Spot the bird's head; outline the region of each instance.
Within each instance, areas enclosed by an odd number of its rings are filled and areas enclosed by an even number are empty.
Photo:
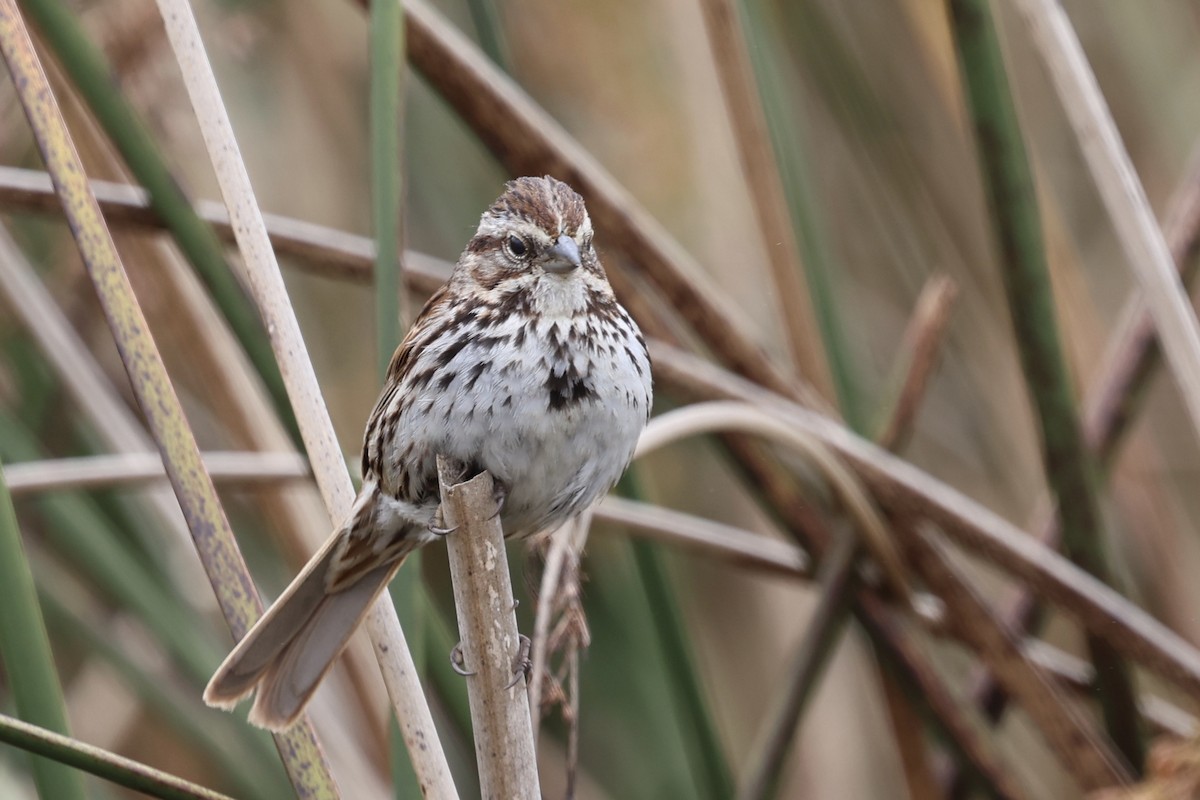
[[[504,192],[482,216],[478,229],[466,248],[459,263],[460,278],[469,281],[486,294],[506,295],[512,292],[528,292],[540,297],[567,300],[594,290],[611,294],[604,271],[593,248],[593,228],[582,198],[567,184],[548,176],[519,178],[508,183]]]

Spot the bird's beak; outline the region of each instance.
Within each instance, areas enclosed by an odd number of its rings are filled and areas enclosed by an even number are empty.
[[[581,265],[581,259],[578,246],[572,238],[564,234],[560,235],[553,247],[547,252],[548,260],[542,265],[546,271],[556,274],[567,274]]]

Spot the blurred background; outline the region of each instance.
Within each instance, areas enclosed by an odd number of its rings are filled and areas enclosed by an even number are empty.
[[[922,287],[935,275],[948,275],[960,289],[948,329],[903,457],[1025,528],[1048,503],[1037,428],[1017,360],[946,12],[940,1],[745,0],[737,5],[777,150],[778,169],[805,270],[805,297],[783,300],[760,231],[699,1],[441,0],[436,7],[489,54],[656,218],[705,270],[782,369],[798,372],[788,344],[789,314],[804,313],[817,369],[804,377],[846,418],[876,428],[896,380],[898,349]],[[242,797],[288,796],[269,741],[199,702],[200,688],[230,642],[166,484],[159,488],[21,494],[15,500],[65,690],[74,736]],[[262,209],[363,236],[371,236],[367,24],[362,7],[338,0],[198,0],[193,4]],[[698,759],[693,719],[679,710],[636,547],[619,527],[598,521],[589,540],[582,597],[593,638],[581,670],[579,798],[718,797]],[[678,609],[707,714],[734,779],[750,764],[815,601],[812,584],[653,544]],[[1135,283],[1043,64],[1007,1],[993,6],[1035,175],[1063,339],[1078,395],[1088,386]],[[1185,0],[1070,0],[1064,2],[1154,208],[1161,214],[1186,176],[1200,125],[1200,6]],[[1198,451],[1171,380],[1159,377],[1107,478],[1103,500],[1110,554],[1127,595],[1191,641],[1200,641]],[[117,242],[202,448],[280,447],[287,437],[251,379],[233,380],[245,363],[166,235],[122,231]],[[904,779],[872,649],[852,624],[821,678],[785,765],[778,797],[885,798],[901,796]],[[403,96],[404,246],[449,261],[456,259],[481,214],[510,176],[420,76],[408,71]],[[139,115],[190,198],[219,200],[219,192],[155,6],[148,0],[65,3],[110,63],[114,82]],[[369,283],[322,275],[286,256],[281,264],[348,462],[355,470],[363,425],[377,394],[373,296]],[[102,416],[83,412],[6,295],[0,298],[0,455],[6,463],[111,451]],[[131,420],[137,408],[73,241],[60,217],[1,207],[3,227]],[[642,499],[784,539],[713,442],[676,444],[636,465],[633,480]],[[302,481],[284,489],[225,486],[221,495],[262,592],[274,597],[304,559],[281,530],[291,526],[331,527],[315,489]],[[1031,797],[1073,797],[1075,788],[1018,711],[1001,726],[997,747]],[[350,797],[391,796],[391,755],[358,714],[346,714],[343,742],[327,743],[337,776],[354,774]],[[92,178],[131,180],[42,36],[37,43]],[[444,552],[431,547],[419,565],[431,602],[414,612],[427,620],[421,648],[430,671],[442,671],[452,611]],[[474,793],[472,755],[453,681],[441,678],[431,691],[464,798]],[[8,78],[0,80],[0,164],[43,169]],[[564,793],[565,729],[551,714],[540,755],[546,797]],[[33,797],[24,753],[0,747],[0,797]],[[948,684],[961,696],[970,659],[957,647],[928,642]],[[1078,629],[1052,614],[1045,636],[1067,650],[1082,652]],[[329,709],[344,701],[352,683],[339,674],[317,701]],[[536,570],[516,546],[511,552],[527,600]],[[844,346],[836,371],[827,366],[830,328]],[[981,570],[982,590],[1000,597],[1003,581]],[[126,796],[97,780],[95,797]],[[534,604],[526,602],[518,615],[528,629]],[[678,401],[660,391],[659,412]],[[424,298],[414,291],[406,320]],[[12,708],[0,681],[0,707]]]

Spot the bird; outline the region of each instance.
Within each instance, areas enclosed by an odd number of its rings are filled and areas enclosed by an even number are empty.
[[[392,357],[380,395],[367,421],[362,448],[362,485],[347,517],[217,669],[202,695],[209,706],[230,709],[256,690],[249,722],[279,732],[293,725],[374,601],[412,551],[439,538],[437,456],[466,466],[466,475],[489,471],[497,488],[497,506],[506,539],[519,538],[551,529],[580,513],[614,486],[629,464],[653,403],[651,365],[644,337],[630,314],[617,300],[595,249],[593,226],[582,198],[565,182],[546,176],[513,179],[485,212],[445,284],[428,300]]]

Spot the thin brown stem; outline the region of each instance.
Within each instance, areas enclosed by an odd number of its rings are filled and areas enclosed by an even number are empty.
[[[1097,375],[1084,399],[1083,430],[1086,443],[1102,468],[1109,468],[1134,419],[1150,380],[1162,362],[1154,321],[1139,296],[1127,302]],[[1186,176],[1171,202],[1164,226],[1164,234],[1182,281],[1188,285],[1195,279],[1197,254],[1200,249],[1200,152],[1199,148],[1192,158]],[[1007,697],[989,670],[983,669],[973,676],[971,695],[990,720],[1000,720],[1006,708]],[[1038,595],[1021,587],[1001,605],[1006,623],[1028,632],[1040,615],[1042,604]],[[1060,532],[1057,515],[1047,515],[1035,522],[1031,527],[1036,537],[1051,547],[1057,547]]]
[[[1128,768],[1110,748],[1109,743],[1093,729],[1090,722],[1062,696],[1047,674],[1026,657],[1014,632],[997,621],[983,598],[970,588],[965,577],[951,561],[943,545],[930,533],[919,531],[907,538],[911,560],[927,582],[945,601],[949,625],[956,635],[969,643],[991,666],[1013,695],[1021,700],[1022,706],[1064,765],[1084,790],[1090,791],[1131,781]]]
[[[373,281],[375,242],[370,238],[294,218],[264,213],[264,219],[272,246],[278,255],[294,257],[296,267],[325,277],[367,284]],[[89,183],[108,225],[114,228],[164,229],[165,223],[152,207],[145,189],[132,185],[92,179]],[[34,212],[61,215],[62,210],[46,172],[0,165],[0,207],[10,211]],[[413,289],[428,294],[446,281],[450,264],[420,253],[405,253],[404,279]],[[226,242],[236,242],[225,204],[207,200],[198,200],[195,211]],[[416,274],[408,275],[409,260],[417,261]]]
[[[787,342],[799,374],[829,395],[832,388],[825,361],[819,350],[820,337],[814,322],[810,296],[803,279],[803,267],[767,125],[737,6],[732,0],[702,0],[699,4],[702,11],[708,38],[742,169],[766,251],[774,283],[771,296],[776,298],[787,333]]]
[[[1095,671],[1090,663],[1039,640],[1030,638],[1025,640],[1022,648],[1028,658],[1053,677],[1060,685],[1085,699],[1095,692]],[[1158,696],[1145,694],[1138,699],[1139,708],[1155,734],[1184,739],[1195,737],[1200,731],[1200,721],[1192,714]]]
[[[879,445],[893,452],[901,451],[907,442],[928,383],[932,376],[939,357],[957,294],[957,287],[948,276],[935,276],[926,282],[919,296],[913,313],[906,328],[898,355],[896,389],[885,422],[876,438]]]
[[[682,315],[711,350],[734,371],[787,396],[819,406],[824,405],[814,391],[783,375],[758,345],[742,314],[738,313],[684,248],[571,136],[506,75],[496,68],[478,48],[422,0],[405,0],[409,60],[513,175],[548,173],[568,182],[586,198],[593,223],[603,234],[605,245],[633,263],[661,291],[668,305]],[[609,278],[622,301],[636,301],[636,295],[623,270],[609,270]]]
[[[775,796],[783,765],[798,730],[798,724],[807,701],[848,615],[853,579],[854,562],[859,549],[858,536],[845,534],[837,538],[823,558],[818,579],[822,590],[817,605],[810,618],[796,653],[786,689],[774,705],[774,711],[766,727],[767,733],[738,792],[738,800],[761,800]]]
[[[600,501],[593,510],[597,519],[618,523],[635,535],[668,543],[677,548],[708,554],[735,564],[798,578],[810,578],[812,571],[810,560],[800,547],[770,537],[659,506],[610,495]]]
[[[59,490],[102,487],[164,481],[167,476],[160,456],[156,453],[125,453],[127,454],[56,459],[5,464],[3,468],[5,480],[12,495]],[[306,459],[296,453],[214,452],[202,453],[203,462],[214,483],[248,484],[275,483],[308,479],[310,475]]]
[[[738,795],[745,800],[774,795],[784,757],[795,734],[806,701],[845,624],[858,586],[854,573],[860,542],[857,531],[848,530],[837,539],[822,562],[819,578],[823,590],[789,674],[788,689],[768,727],[768,733]],[[882,444],[893,451],[907,434],[936,362],[936,356],[947,325],[954,294],[953,284],[947,279],[933,279],[923,291],[907,331],[901,362],[904,368],[896,401],[891,406]],[[897,742],[921,741],[911,730],[900,727],[902,721],[914,718],[912,707],[897,688],[896,680],[884,669],[885,697]],[[910,796],[922,797],[920,787],[933,784],[922,747],[909,747],[902,749]]]
[[[989,742],[979,734],[979,723],[969,718],[957,699],[948,692],[943,678],[924,653],[908,623],[870,590],[860,587],[856,594],[854,613],[875,646],[876,653],[910,696],[919,697],[932,722],[955,753],[996,797],[1021,799],[1027,795],[1015,781],[1012,769],[1004,764]],[[747,479],[762,495],[771,509],[786,525],[786,529],[818,557],[823,556],[832,540],[824,521],[798,491],[793,477],[765,448],[742,437],[726,436],[721,439],[745,474]]]
[[[1088,630],[1104,638],[1125,657],[1141,662],[1144,666],[1191,691],[1200,691],[1200,652],[1136,606],[980,504],[854,435],[840,424],[805,409],[695,357],[655,343],[650,347],[660,381],[696,399],[729,398],[743,400],[776,410],[791,426],[810,432],[835,451],[873,492],[876,501],[897,521],[934,522],[962,547],[1029,583],[1044,596],[1068,609]],[[895,531],[911,531],[911,525],[896,525]]]

